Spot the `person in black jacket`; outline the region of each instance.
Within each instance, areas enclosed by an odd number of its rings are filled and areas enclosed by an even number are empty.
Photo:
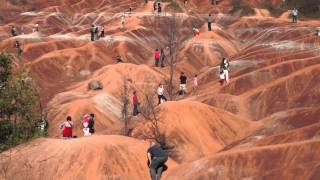
[[[183,95],[187,92],[186,91],[187,78],[184,73],[184,72],[181,72],[180,79],[180,88],[179,95]]]
[[[92,112],[90,115],[90,120],[88,125],[89,131],[92,135],[95,131],[94,126],[94,120],[95,116]]]
[[[168,158],[168,156],[164,149],[163,149],[158,145],[156,143],[152,142],[152,143],[148,150],[147,149],[148,159],[148,163],[150,170],[151,179],[154,180],[160,180],[162,173],[167,167],[165,163],[167,162]]]

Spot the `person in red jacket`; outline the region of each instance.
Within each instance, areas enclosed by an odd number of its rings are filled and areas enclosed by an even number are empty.
[[[135,92],[134,90],[132,99],[133,105],[133,116],[137,116],[139,113],[139,109],[138,111],[139,102],[136,94],[136,90]]]
[[[63,128],[62,133],[63,138],[72,138],[72,132],[73,126],[72,119],[69,115],[66,120],[67,121],[60,125],[60,127],[62,130]]]
[[[158,67],[160,58],[160,53],[159,49],[156,49],[155,54],[154,52],[155,62],[155,66]]]

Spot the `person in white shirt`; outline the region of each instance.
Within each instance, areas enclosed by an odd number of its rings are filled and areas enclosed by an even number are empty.
[[[293,23],[297,23],[298,15],[298,11],[295,7],[292,11],[292,21]]]
[[[158,91],[157,89],[158,101],[158,105],[162,103],[164,101],[162,100],[167,101],[166,97],[164,95],[164,89],[162,84],[159,84]]]

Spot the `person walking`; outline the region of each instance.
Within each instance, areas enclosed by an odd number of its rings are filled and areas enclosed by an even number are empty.
[[[60,125],[60,129],[63,129],[62,134],[63,138],[68,139],[68,138],[72,138],[72,133],[73,125],[71,116],[68,116],[66,119],[66,121]]]
[[[220,76],[224,77],[224,80],[227,84],[229,81],[229,65],[230,67],[228,60],[225,58],[223,58],[220,66]]]
[[[160,58],[160,52],[158,48],[155,50],[154,56],[155,60],[155,66],[158,67]]]
[[[100,37],[103,37],[101,38],[105,37],[105,30],[103,25],[101,28],[100,35]]]
[[[198,87],[198,80],[197,75],[196,73],[193,79],[193,90],[196,91]]]
[[[97,25],[94,30],[94,39],[97,40],[99,39],[99,28]]]
[[[166,164],[168,157],[167,153],[158,145],[156,143],[152,142],[151,146],[148,148],[147,152],[149,171],[150,169],[151,180],[160,180],[161,178],[162,173],[164,169],[164,167],[167,167]]]
[[[138,106],[139,108],[139,103],[138,98],[136,94],[136,90],[135,92],[134,90],[132,99],[133,105],[133,116],[137,116],[139,113]]]
[[[91,37],[91,41],[95,41],[95,26],[93,25],[91,25],[90,31]]]
[[[158,105],[159,105],[164,101],[162,100],[167,101],[166,97],[164,95],[164,89],[162,84],[159,84],[157,92],[158,98]]]
[[[188,0],[184,0],[184,7],[186,7],[188,3]]]
[[[185,72],[181,72],[180,79],[180,84],[179,88],[180,86],[179,90],[180,88],[179,95],[183,95],[187,92],[186,91],[187,78],[184,73]]]
[[[122,15],[121,20],[121,30],[125,30],[124,29],[125,18],[124,15]]]
[[[208,20],[208,31],[211,31],[211,28],[212,18],[211,14],[209,14],[208,18],[207,22]]]
[[[298,17],[298,11],[295,7],[292,11],[292,21],[293,23],[297,23]]]

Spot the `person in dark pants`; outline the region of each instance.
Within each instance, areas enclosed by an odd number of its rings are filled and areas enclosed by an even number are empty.
[[[132,99],[133,103],[133,116],[137,116],[139,113],[139,109],[138,111],[139,102],[136,94],[136,90],[135,92],[134,90]]]
[[[90,115],[90,120],[88,125],[89,131],[92,135],[95,131],[94,126],[94,120],[95,116],[92,112]]]
[[[162,100],[167,101],[166,97],[164,95],[164,89],[162,84],[159,84],[158,91],[157,89],[158,101],[158,105],[159,105],[164,101]]]
[[[212,18],[211,14],[209,14],[208,19],[208,31],[211,31],[211,28]]]
[[[184,73],[185,72],[181,72],[180,79],[180,87],[179,85],[180,88],[179,95],[183,95],[187,92],[186,91],[187,78]]]
[[[90,29],[91,39],[91,41],[95,41],[95,27],[93,24]]]
[[[157,145],[153,142],[147,152],[148,154],[148,163],[150,170],[151,179],[154,180],[160,180],[161,178],[162,173],[166,165],[164,164],[166,163],[168,159],[168,155],[167,154],[161,147]]]
[[[105,37],[105,30],[103,25],[100,32],[100,37],[103,37],[101,38]]]

